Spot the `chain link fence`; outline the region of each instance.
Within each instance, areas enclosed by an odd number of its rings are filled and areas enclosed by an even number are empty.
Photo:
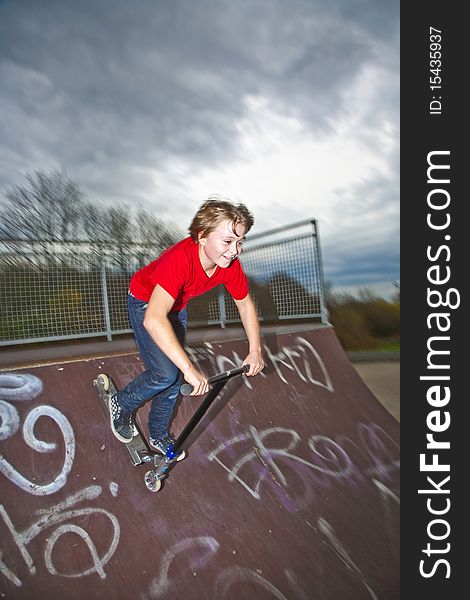
[[[0,345],[8,345],[102,336],[111,340],[113,335],[131,332],[127,316],[127,290],[130,278],[135,271],[157,257],[164,247],[140,245],[91,245],[87,243],[10,242],[0,243]],[[240,260],[250,282],[250,292],[255,301],[260,321],[275,322],[280,320],[306,318],[325,322],[324,292],[318,226],[314,219],[249,237]],[[190,327],[213,325],[223,326],[240,321],[235,304],[222,285],[189,302],[188,309]],[[289,235],[294,229],[300,233]]]

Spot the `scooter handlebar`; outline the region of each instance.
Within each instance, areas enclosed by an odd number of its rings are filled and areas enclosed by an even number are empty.
[[[235,376],[249,372],[250,365],[246,364],[242,366],[231,370],[220,373],[208,378],[208,382],[210,385],[224,381],[225,381]],[[181,385],[180,390],[181,395],[185,396],[189,396],[192,392],[194,388],[191,384],[185,383]]]

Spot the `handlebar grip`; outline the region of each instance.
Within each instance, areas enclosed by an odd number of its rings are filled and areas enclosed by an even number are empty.
[[[188,383],[185,383],[181,385],[180,390],[181,395],[185,396],[189,396],[193,390],[194,389],[192,385]]]

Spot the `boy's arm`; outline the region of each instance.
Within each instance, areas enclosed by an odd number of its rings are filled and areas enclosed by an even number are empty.
[[[264,361],[262,355],[260,335],[259,324],[255,304],[248,294],[243,300],[234,300],[240,315],[241,320],[247,336],[249,345],[249,353],[242,364],[250,364],[250,369],[247,375],[252,376],[258,374],[264,367]]]
[[[168,314],[173,306],[175,299],[158,284],[154,290],[148,304],[144,319],[144,326],[156,344],[165,354],[182,372],[186,381],[192,385],[194,389],[191,395],[200,395],[206,393],[209,389],[207,379],[198,371],[194,367],[179,341],[168,318]]]

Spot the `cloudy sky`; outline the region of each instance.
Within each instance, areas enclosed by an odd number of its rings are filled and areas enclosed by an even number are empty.
[[[195,211],[209,194],[218,193],[246,203],[255,215],[253,234],[313,217],[319,221],[326,278],[337,291],[354,291],[362,285],[387,298],[394,290],[390,282],[399,278],[399,0],[75,0],[0,0],[0,193],[24,181],[25,172],[61,170],[78,185],[87,198],[96,202],[140,204],[185,230]]]

